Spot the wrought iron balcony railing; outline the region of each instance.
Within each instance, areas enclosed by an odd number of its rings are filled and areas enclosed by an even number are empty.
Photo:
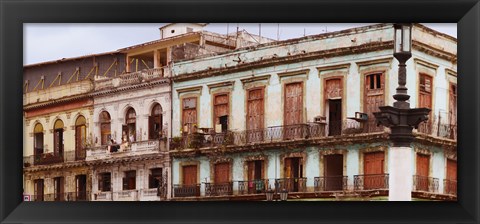
[[[323,177],[315,177],[314,180],[314,188],[315,192],[330,191],[343,191],[347,190],[348,182],[348,176],[327,176]]]
[[[307,180],[307,178],[278,178],[280,179],[275,179],[275,189],[276,191],[280,191],[284,189],[288,191],[289,192],[306,192],[307,190],[306,184]]]
[[[389,187],[389,175],[387,174],[368,174],[364,175],[354,175],[354,190],[377,190],[388,189]]]
[[[90,192],[86,191],[81,191],[83,192],[73,192],[55,193],[47,194],[33,195],[32,200],[33,201],[88,201],[89,199]]]
[[[422,191],[426,192],[437,193],[438,192],[439,184],[439,179],[437,178],[422,176],[417,175],[413,175],[413,191]]]
[[[173,191],[174,197],[189,197],[200,196],[200,188],[201,184],[187,185],[176,184],[174,185],[173,186]]]
[[[453,180],[445,179],[443,180],[444,186],[444,194],[453,195],[457,196],[457,180]]]
[[[268,179],[258,179],[258,180],[238,181],[238,194],[240,195],[253,194],[260,194],[265,193],[268,188],[269,184],[269,183]]]
[[[233,195],[233,182],[228,182],[224,183],[205,183],[205,195],[208,196],[218,196],[229,195]]]

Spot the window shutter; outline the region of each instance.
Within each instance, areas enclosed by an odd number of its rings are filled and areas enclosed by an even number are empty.
[[[126,125],[122,125],[122,142],[126,142],[129,141],[128,130],[128,126]]]

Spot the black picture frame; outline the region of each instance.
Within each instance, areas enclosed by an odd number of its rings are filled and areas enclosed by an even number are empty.
[[[260,2],[234,0],[230,1],[205,0],[193,1],[188,0],[174,1],[108,1],[80,1],[76,0],[60,1],[52,0],[26,1],[0,0],[1,27],[0,70],[0,223],[216,223],[428,223],[479,223],[479,188],[479,140],[480,104],[479,95],[480,57],[480,4],[478,0],[391,0],[387,1],[375,0],[327,0],[319,1],[299,0],[291,1],[269,0]],[[179,22],[289,22],[293,23],[322,22],[458,22],[458,122],[459,126],[458,145],[458,202],[282,202],[278,203],[254,202],[93,202],[22,203],[22,138],[23,134],[22,109],[23,23],[124,23]]]

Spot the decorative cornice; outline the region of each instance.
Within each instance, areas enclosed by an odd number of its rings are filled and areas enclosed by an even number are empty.
[[[439,66],[439,65],[434,64],[418,58],[414,58],[414,61],[415,65],[421,65],[428,68],[435,70],[437,70]]]
[[[348,71],[350,67],[350,63],[346,63],[342,64],[338,64],[336,65],[324,66],[316,67],[319,73],[327,71],[342,70],[346,69]]]
[[[203,86],[197,86],[195,87],[191,87],[179,89],[176,89],[176,90],[178,94],[190,92],[198,92],[200,95],[202,92]]]
[[[280,79],[287,77],[295,76],[300,75],[307,75],[307,78],[310,71],[310,69],[303,69],[301,70],[292,71],[279,73],[276,75],[278,75]]]
[[[233,87],[235,82],[236,81],[228,81],[224,82],[212,84],[209,84],[207,85],[209,89],[221,87]]]
[[[269,81],[269,80],[271,76],[272,75],[261,75],[263,76],[258,76],[252,77],[241,79],[242,84],[245,85],[247,83],[249,83],[257,81],[262,81],[264,80]]]
[[[370,60],[356,62],[357,66],[360,67],[367,66],[371,65],[382,64],[386,63],[390,65],[393,59],[393,57],[385,57],[387,58],[382,58],[378,59]]]

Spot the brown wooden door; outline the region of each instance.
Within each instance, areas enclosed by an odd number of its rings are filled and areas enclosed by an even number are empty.
[[[191,165],[187,166],[184,166],[183,169],[183,175],[184,185],[195,185],[198,183],[197,180],[197,166],[195,165]]]
[[[43,201],[44,199],[44,181],[43,179],[39,179],[34,181],[34,187],[35,201]]]
[[[54,193],[55,191],[54,200],[57,201],[63,201],[64,199],[64,178],[62,177],[58,177],[54,178]]]
[[[86,192],[86,175],[77,175],[76,178],[76,200],[86,200],[87,195]]]
[[[284,124],[287,125],[298,124],[302,123],[303,99],[303,83],[290,83],[292,84],[287,84],[285,88],[285,104],[284,108],[285,112],[285,120]]]
[[[364,189],[375,189],[384,188],[385,186],[385,179],[383,175],[381,174],[384,174],[384,158],[385,160],[384,152],[374,152],[370,153],[365,153],[364,156]]]
[[[194,125],[197,124],[197,109],[196,111],[197,104],[197,98],[195,97],[190,97],[192,98],[187,98],[183,99],[183,113],[182,117],[183,127],[181,128],[187,127],[186,130],[184,128],[183,131],[188,131],[186,132],[190,133],[194,132]]]
[[[428,183],[430,160],[430,156],[427,155],[417,154],[416,167],[416,174],[417,176],[415,181],[416,183],[416,189],[418,190],[427,191],[429,183]]]
[[[325,186],[326,191],[341,190],[343,189],[343,155],[341,154],[337,154],[333,155],[326,155],[325,158],[324,170]]]
[[[215,164],[215,175],[214,182],[217,183],[225,183],[230,182],[229,178],[230,174],[230,164],[228,163],[217,163],[219,164]]]
[[[301,124],[303,121],[303,83],[293,83],[285,85],[285,97],[284,112],[285,110],[284,119],[284,138],[289,139],[302,138],[302,132],[300,128],[301,127],[295,124]]]
[[[368,117],[369,122],[368,123],[368,132],[381,131],[384,127],[373,125],[375,120],[375,116],[374,118],[373,112],[378,112],[380,106],[385,106],[384,99],[385,99],[384,92],[384,75],[380,73],[376,74],[367,75],[365,79],[364,104],[364,110]]]
[[[279,187],[289,190],[287,191],[298,192],[299,189],[300,179],[298,179],[302,177],[302,171],[301,158],[286,158],[284,162],[285,162],[284,167],[284,185]]]
[[[451,180],[457,181],[457,162],[453,160],[447,159],[447,170],[446,179]]]
[[[76,159],[84,159],[86,155],[85,149],[84,147],[86,140],[86,127],[85,125],[75,126],[75,135],[76,153]]]
[[[259,88],[257,89],[253,89],[248,91],[247,106],[247,122],[246,126],[248,131],[247,132],[247,142],[258,142],[263,141],[264,117],[264,88]]]

